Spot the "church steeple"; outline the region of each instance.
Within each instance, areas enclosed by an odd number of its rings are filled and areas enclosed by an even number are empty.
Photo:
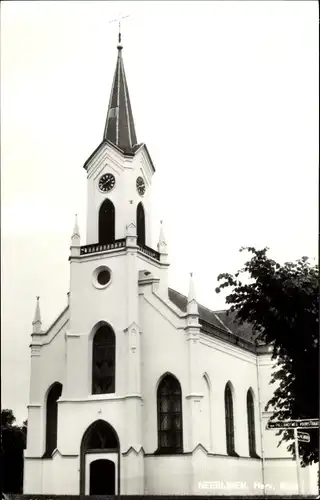
[[[121,36],[119,32],[118,55],[111,92],[106,122],[103,139],[113,144],[119,148],[125,153],[129,153],[133,152],[133,148],[137,145],[137,140],[128,89],[124,68],[122,53]]]

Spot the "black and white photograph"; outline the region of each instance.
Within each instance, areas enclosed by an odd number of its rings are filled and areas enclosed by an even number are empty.
[[[2,500],[53,500],[125,496],[181,496],[251,498],[319,498],[319,309],[318,226],[319,194],[319,7],[317,1],[226,1],[146,1],[2,1],[1,8],[1,420]]]

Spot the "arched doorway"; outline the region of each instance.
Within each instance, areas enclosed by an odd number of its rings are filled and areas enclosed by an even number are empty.
[[[137,207],[136,217],[137,219],[137,242],[138,246],[145,246],[145,216],[144,209],[141,202],[140,202]]]
[[[120,451],[119,440],[116,432],[112,426],[103,420],[98,420],[90,425],[85,432],[81,443],[80,456],[80,495],[109,495],[120,494]]]
[[[106,459],[98,459],[91,462],[90,465],[89,493],[91,495],[114,495],[116,490],[115,486],[115,464],[113,461]]]
[[[107,198],[102,204],[99,211],[99,244],[105,244],[114,243],[115,239],[115,208],[112,202]]]

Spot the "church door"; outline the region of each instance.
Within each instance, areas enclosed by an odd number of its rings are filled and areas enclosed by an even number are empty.
[[[120,494],[120,458],[119,460],[120,449],[119,440],[116,432],[112,426],[103,420],[97,420],[88,427],[83,436],[80,449],[80,495],[116,495]]]
[[[90,463],[90,495],[114,495],[116,491],[115,490],[115,464],[113,461],[104,459],[99,459]]]

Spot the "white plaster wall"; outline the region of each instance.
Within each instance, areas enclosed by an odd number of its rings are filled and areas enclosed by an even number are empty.
[[[79,457],[62,457],[57,451],[51,459],[42,460],[43,477],[42,494],[58,494],[62,495],[71,494],[79,494]]]
[[[185,339],[185,335],[183,330],[178,330],[175,325],[178,319],[169,311],[167,307],[154,297],[150,297],[151,293],[144,290],[151,302],[146,302],[143,296],[140,296],[140,318],[141,332],[142,378],[143,410],[143,446],[146,453],[151,453],[155,452],[158,446],[157,427],[157,388],[160,378],[167,372],[172,373],[180,382],[182,394],[183,415],[187,412],[185,399],[187,378],[187,345]],[[187,439],[186,433],[187,431],[185,424],[183,427],[183,441]],[[158,310],[154,308],[158,306]]]
[[[130,318],[128,308],[129,294],[137,294],[137,286],[138,273],[135,269],[135,262],[132,260],[135,282],[132,289],[129,275],[127,269],[127,262],[130,256],[117,252],[112,255],[95,257],[83,259],[71,263],[70,323],[68,335],[66,393],[68,397],[85,398],[91,394],[91,372],[93,328],[101,321],[107,322],[114,331],[116,339],[116,394],[121,394],[125,391],[126,371],[126,350],[127,340],[124,331],[129,325]],[[105,289],[98,289],[93,284],[93,271],[102,264],[109,267],[112,275],[110,284]]]
[[[151,456],[145,457],[145,494],[153,495],[182,495],[190,493],[190,486],[192,479],[192,469],[191,456],[187,455],[181,455],[177,456]]]
[[[209,380],[207,374],[202,376],[200,389],[203,396],[201,403],[200,409],[201,415],[200,436],[200,442],[207,451],[212,451],[213,444],[212,439],[213,434],[212,433],[212,401],[211,388],[209,385]]]
[[[225,495],[233,495],[242,494],[246,495],[253,494],[260,494],[260,490],[254,487],[256,482],[262,482],[262,474],[261,461],[257,459],[241,458],[207,455],[199,447],[195,452],[192,458],[193,468],[192,494]]]
[[[42,461],[38,459],[32,459],[25,456],[24,463],[23,491],[24,494],[42,494]]]
[[[58,441],[58,448],[62,455],[72,455],[80,453],[80,447],[82,438],[87,428],[95,421],[101,419],[109,423],[115,430],[118,435],[120,442],[121,450],[126,452],[126,433],[125,400],[116,398],[112,395],[99,395],[80,401],[76,401],[72,402],[63,400],[58,402],[58,424],[59,428]],[[76,417],[76,426],[75,423],[75,415]]]
[[[122,467],[121,471],[122,481],[121,494],[142,495],[144,494],[145,477],[144,464],[144,458],[143,453],[140,448],[139,454],[132,450],[125,456],[122,456]]]
[[[248,389],[252,388],[254,395],[256,442],[257,454],[261,453],[257,375],[255,355],[244,351],[234,346],[227,345],[219,340],[201,336],[200,351],[202,371],[198,375],[200,380],[205,372],[211,386],[212,436],[213,443],[212,447],[214,452],[220,454],[226,454],[225,414],[224,399],[224,392],[227,381],[231,382],[233,390],[233,401],[235,436],[235,449],[241,457],[249,456],[246,398]],[[208,410],[200,413],[201,422],[197,425],[208,427]],[[204,410],[207,404],[204,399],[203,404]],[[203,387],[203,392],[207,388]]]
[[[42,456],[45,450],[45,435],[46,401],[48,392],[53,383],[58,382],[64,386],[65,376],[65,330],[67,322],[67,312],[62,319],[45,335],[38,336],[42,345],[38,348],[39,352],[39,356],[31,356],[31,376],[30,403],[28,409],[28,435],[27,442],[26,457],[38,457]]]

